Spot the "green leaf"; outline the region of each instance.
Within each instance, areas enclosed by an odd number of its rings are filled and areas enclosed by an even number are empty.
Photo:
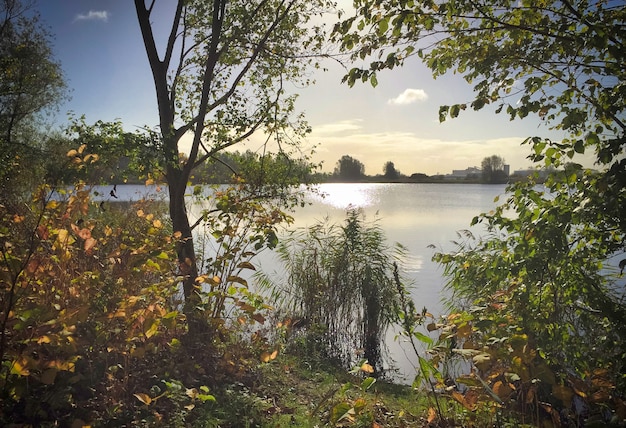
[[[428,344],[428,345],[432,345],[433,343],[433,339],[428,336],[427,336],[420,332],[416,331],[414,332],[413,333],[414,337],[420,341],[420,342]]]
[[[198,394],[197,398],[204,402],[210,401],[215,403],[216,399],[213,395],[207,394]]]
[[[388,29],[389,25],[389,18],[388,17],[381,19],[378,23],[378,35],[380,36],[384,34]]]
[[[439,111],[439,123],[444,122],[449,111],[450,107],[446,105],[442,105],[444,106],[440,106]]]
[[[452,105],[450,109],[450,117],[454,118],[458,117],[460,110],[460,106],[457,104],[453,105]]]
[[[370,77],[370,82],[373,88],[374,86],[374,88],[378,85],[378,81],[375,73],[372,73]]]
[[[376,381],[376,379],[372,377],[367,377],[366,380],[365,378],[361,384],[361,387],[363,391],[366,391],[371,388]]]
[[[598,136],[595,132],[591,132],[587,134],[585,138],[587,145],[595,146],[599,146],[601,144],[600,140]],[[582,146],[582,151],[578,151],[578,147],[575,147],[575,150],[579,153],[584,153],[584,146]]]
[[[355,413],[354,408],[350,404],[345,402],[342,402],[333,407],[331,414],[331,420],[333,423],[337,423],[343,420],[351,421]]]
[[[474,100],[471,104],[474,110],[479,110],[483,108],[486,103],[486,100],[482,98],[481,98]]]

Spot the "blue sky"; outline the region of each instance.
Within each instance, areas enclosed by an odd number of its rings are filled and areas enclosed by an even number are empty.
[[[350,155],[364,163],[368,174],[382,173],[385,162],[392,161],[398,170],[405,174],[420,172],[428,174],[444,173],[479,165],[484,157],[496,154],[503,157],[513,170],[529,167],[530,146],[519,146],[525,137],[537,135],[555,137],[536,119],[510,121],[506,115],[495,115],[492,110],[462,112],[459,118],[438,123],[438,107],[443,104],[452,104],[471,100],[471,87],[458,75],[452,74],[433,80],[428,69],[416,60],[411,60],[404,68],[382,73],[378,76],[379,85],[374,89],[368,84],[358,84],[351,88],[340,83],[345,69],[333,62],[326,64],[329,71],[316,74],[316,86],[300,90],[298,109],[304,112],[313,129],[307,144],[317,146],[315,160],[324,162],[324,170],[331,171],[341,155]],[[43,21],[55,36],[53,43],[56,57],[61,64],[71,90],[71,100],[62,106],[58,122],[63,122],[65,113],[71,110],[77,115],[85,114],[88,121],[121,119],[128,131],[140,126],[154,127],[158,122],[156,98],[132,0],[38,0],[37,5]],[[345,8],[351,3],[345,0],[338,2]]]

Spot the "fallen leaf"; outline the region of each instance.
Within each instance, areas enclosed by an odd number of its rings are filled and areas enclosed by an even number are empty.
[[[138,400],[147,405],[150,405],[152,401],[152,400],[147,394],[143,393],[135,393],[134,395]]]

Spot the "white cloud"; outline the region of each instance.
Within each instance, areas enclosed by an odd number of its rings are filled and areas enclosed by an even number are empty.
[[[363,121],[360,119],[348,119],[350,120],[345,120],[323,124],[321,125],[313,126],[313,132],[315,136],[326,135],[332,135],[343,132],[348,131],[355,131],[360,129],[363,127],[359,123]]]
[[[85,20],[89,21],[93,21],[100,20],[98,21],[108,22],[109,16],[109,11],[97,11],[91,10],[87,13],[81,13],[76,15],[74,21],[81,21]]]
[[[388,104],[393,105],[404,105],[427,100],[428,96],[425,91],[421,89],[416,89],[408,88],[396,97],[388,100]]]

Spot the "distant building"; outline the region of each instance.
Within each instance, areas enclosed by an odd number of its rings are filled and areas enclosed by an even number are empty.
[[[506,164],[504,166],[504,173],[506,177],[507,175],[507,178],[510,174],[510,165]]]
[[[463,170],[454,170],[453,169],[452,174],[447,174],[447,177],[454,178],[466,178],[469,176],[480,176],[481,174],[481,169],[477,167],[470,167]]]

